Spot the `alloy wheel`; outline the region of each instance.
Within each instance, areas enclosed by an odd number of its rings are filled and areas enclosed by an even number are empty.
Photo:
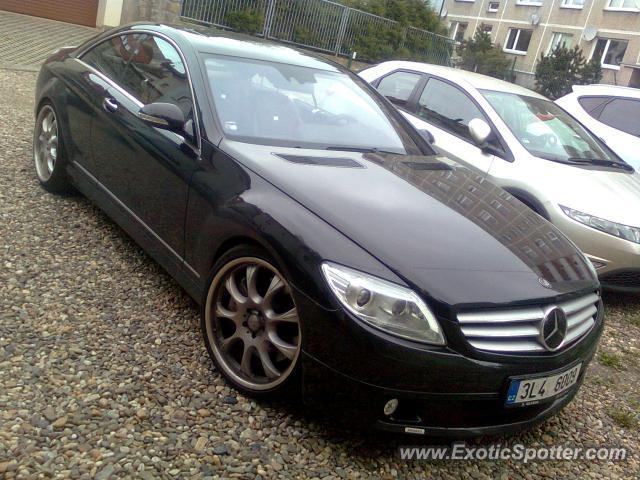
[[[40,111],[36,124],[36,133],[34,136],[34,156],[36,171],[39,178],[42,182],[47,182],[51,177],[53,173],[58,155],[59,142],[58,138],[58,122],[54,111],[49,105],[45,105]]]
[[[293,371],[300,352],[301,338],[298,314],[288,283],[274,266],[262,259],[254,257],[242,257],[230,261],[219,270],[212,282],[207,299],[205,314],[206,333],[213,353],[219,365],[231,379],[249,390],[261,391],[273,389],[288,379]]]

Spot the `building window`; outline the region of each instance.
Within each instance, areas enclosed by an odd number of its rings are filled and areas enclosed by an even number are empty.
[[[592,57],[594,59],[600,60],[602,67],[607,68],[619,69],[625,54],[628,42],[625,40],[616,40],[603,38],[599,38],[595,47]]]
[[[584,7],[586,0],[562,0],[561,7],[566,8],[570,8],[581,9]]]
[[[505,52],[521,54],[526,54],[530,43],[532,34],[532,30],[519,29],[515,28],[510,28],[507,39],[504,49]]]
[[[516,5],[533,6],[542,6],[543,4],[543,0],[516,0]]]
[[[636,11],[640,10],[637,0],[609,0],[607,9],[618,10],[629,10]]]
[[[558,46],[562,46],[565,48],[571,48],[573,39],[573,34],[566,33],[554,32],[551,41],[548,52],[549,53],[553,52]]]
[[[492,31],[494,26],[486,24],[482,24],[477,28],[486,34],[490,36],[491,36]]]
[[[487,11],[490,12],[498,12],[500,4],[499,2],[489,2],[488,5]]]
[[[455,40],[458,43],[462,42],[465,33],[469,23],[463,22],[452,22],[450,30],[451,34],[451,38]]]

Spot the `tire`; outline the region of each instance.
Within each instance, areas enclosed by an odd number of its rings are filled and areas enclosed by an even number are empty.
[[[36,118],[33,141],[33,153],[36,175],[43,188],[52,193],[68,193],[72,191],[72,187],[67,177],[66,170],[67,160],[62,140],[60,120],[51,102],[44,102],[41,107]]]
[[[201,329],[207,350],[214,364],[228,382],[238,390],[256,398],[279,398],[285,395],[297,397],[300,391],[301,381],[300,355],[302,342],[301,324],[289,284],[272,258],[261,249],[251,246],[238,246],[228,251],[215,263],[210,284],[201,308]]]

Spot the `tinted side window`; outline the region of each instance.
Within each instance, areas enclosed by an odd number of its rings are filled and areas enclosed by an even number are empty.
[[[580,97],[578,100],[579,103],[586,112],[591,116],[597,119],[602,110],[602,108],[607,102],[611,100],[611,97],[607,97],[601,96],[597,97]]]
[[[122,75],[131,56],[131,46],[126,35],[113,37],[100,43],[84,54],[80,59],[97,70],[112,80],[117,81]]]
[[[605,105],[599,117],[600,121],[614,128],[618,129],[635,136],[640,136],[640,100],[624,99],[617,98]]]
[[[406,104],[416,86],[422,77],[418,74],[407,72],[395,72],[383,78],[378,85],[379,92],[393,101],[400,104]]]
[[[193,110],[192,97],[186,69],[177,50],[170,44],[163,39],[150,35],[146,35],[142,38],[131,38],[132,56],[129,63],[119,83],[132,95],[144,104],[158,102],[173,103],[182,109],[187,119],[191,118]]]
[[[439,80],[430,78],[418,102],[418,116],[452,133],[472,141],[468,129],[469,122],[475,118],[486,119],[478,107],[458,88]]]

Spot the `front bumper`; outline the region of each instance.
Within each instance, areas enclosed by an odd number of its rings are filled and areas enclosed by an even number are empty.
[[[459,438],[515,432],[545,420],[569,403],[577,391],[595,351],[603,328],[602,309],[592,330],[576,343],[565,350],[554,354],[528,355],[501,355],[463,349],[456,334],[457,324],[439,319],[450,343],[448,347],[431,347],[404,341],[374,329],[352,318],[340,310],[328,311],[307,299],[297,299],[298,308],[308,320],[303,327],[304,348],[303,353],[304,397],[307,404],[322,406],[323,410],[345,414],[353,420],[389,431]],[[505,407],[504,402],[511,377],[546,374],[566,369],[579,361],[583,364],[578,383],[561,396],[541,404],[524,407]],[[399,407],[392,416],[383,414],[384,405],[393,398],[399,399]]]
[[[596,270],[601,281],[602,287],[607,290],[633,292],[640,292],[640,244],[625,240],[587,226],[573,220],[560,211],[552,211],[552,223],[557,227],[579,247],[589,259],[599,266]]]
[[[554,415],[572,400],[583,382],[587,364],[590,359],[585,361],[578,383],[566,392],[548,402],[526,407],[505,407],[503,394],[423,394],[416,392],[387,389],[357,381],[332,369],[306,354],[303,359],[305,384],[305,402],[312,407],[326,409],[330,407],[331,411],[357,425],[372,426],[376,429],[399,434],[412,434],[442,438],[461,439],[489,435],[511,434],[533,427]],[[391,398],[399,401],[397,410],[390,416],[383,414],[384,406]]]

